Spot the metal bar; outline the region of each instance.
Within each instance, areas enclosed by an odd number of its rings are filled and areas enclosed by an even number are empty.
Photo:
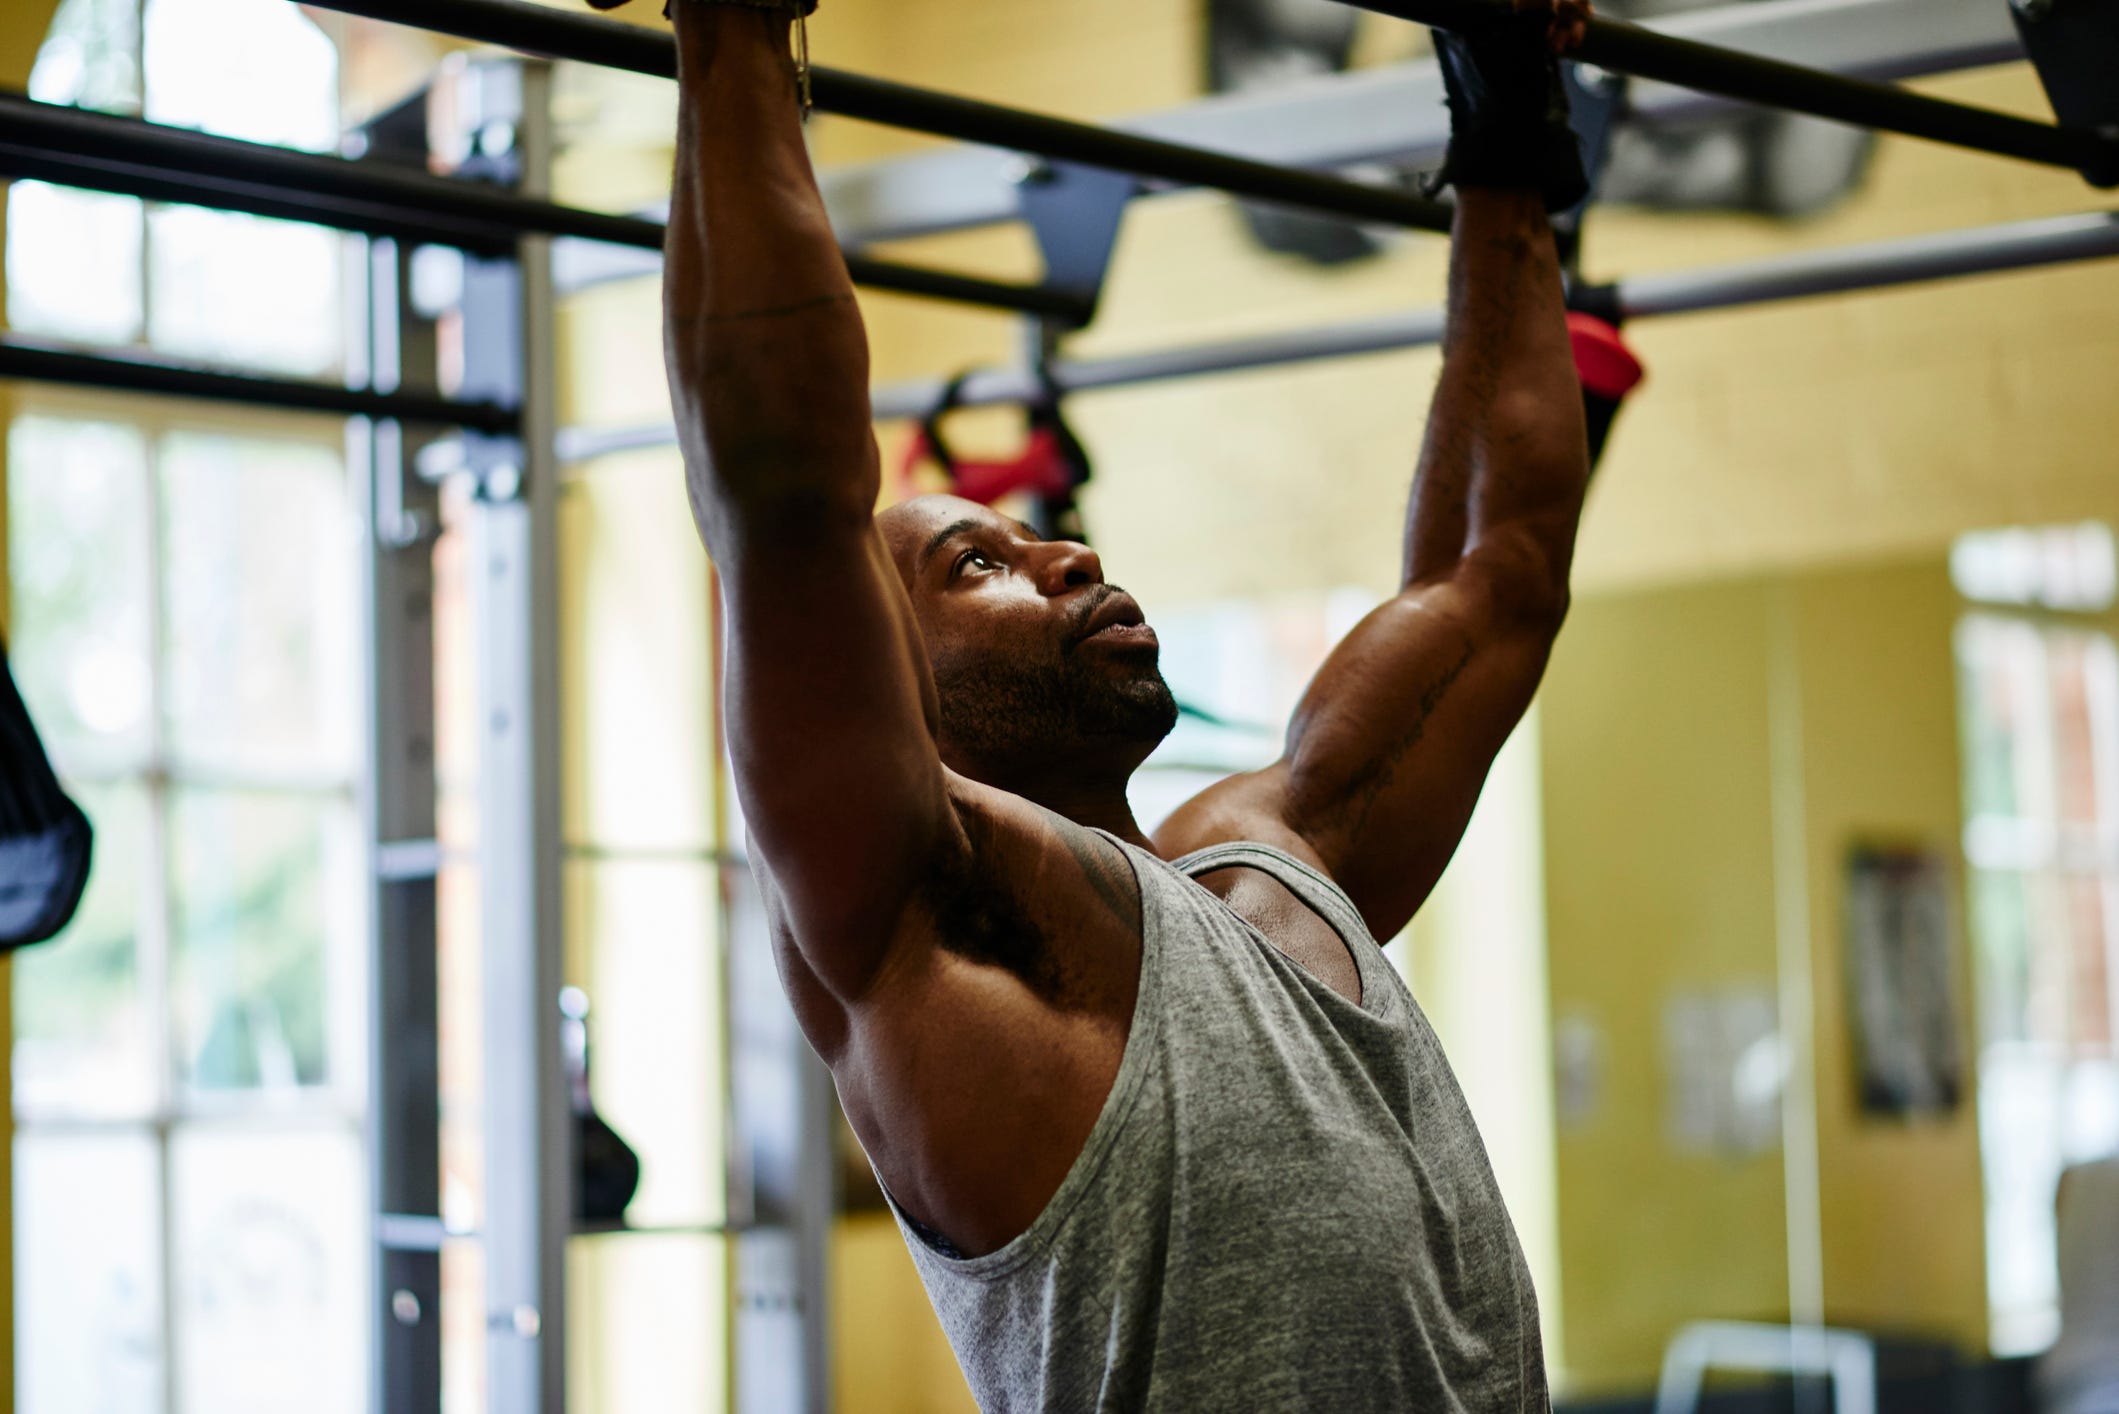
[[[93,189],[324,225],[407,241],[446,244],[483,254],[505,254],[523,233],[564,237],[660,252],[667,230],[660,221],[582,210],[428,173],[251,143],[110,115],[46,104],[0,90],[0,173]],[[986,280],[850,254],[846,262],[855,283],[869,288],[1081,322],[1085,312],[1080,298],[1042,287]]]
[[[348,424],[348,452],[363,523],[363,676],[366,700],[361,806],[368,878],[368,1147],[372,1230],[370,1312],[374,1372],[368,1406],[372,1414],[439,1414],[441,1374],[441,1281],[439,1247],[412,1251],[393,1239],[392,1215],[413,1214],[440,1227],[440,1134],[436,874],[393,870],[393,841],[435,833],[433,539],[441,527],[438,490],[411,474],[415,448],[395,421],[354,420]],[[349,281],[349,372],[376,387],[395,388],[409,373],[431,379],[438,355],[433,324],[419,317],[406,296],[408,255],[395,241],[367,242],[363,277]]]
[[[214,370],[141,355],[90,354],[10,336],[0,340],[0,378],[202,399],[254,406],[462,427],[498,436],[514,435],[521,423],[517,411],[492,402],[453,400],[436,395],[365,390],[305,380],[283,379]]]
[[[1304,80],[1268,92],[1225,95],[1121,121],[1122,130],[1278,164],[1325,170],[1375,161],[1437,167],[1450,134],[1438,65],[1425,60]],[[1870,79],[1903,79],[2022,59],[2023,49],[2006,6],[1993,0],[1764,0],[1660,17],[1643,23],[1663,33],[1827,71]],[[989,148],[955,147],[824,171],[819,175],[835,227],[850,244],[934,234],[1013,221],[1021,215],[1011,156]],[[1647,125],[1693,121],[1729,114],[1747,105],[1662,83],[1636,81],[1627,91],[1627,121]]]
[[[1811,296],[1861,291],[2119,256],[2119,212],[2102,211],[1858,245],[1701,270],[1638,277],[1617,284],[1611,291],[1625,317],[1640,318],[1741,307]],[[1444,329],[1444,311],[1430,308],[1321,328],[1265,335],[1195,347],[1056,364],[1051,376],[1065,395],[1162,381],[1422,347],[1438,342]],[[674,428],[664,425],[610,429],[570,429],[560,435],[560,457],[575,462],[674,443]],[[1023,369],[975,371],[965,382],[960,400],[965,407],[1022,404],[1043,395],[1042,382]],[[872,414],[880,421],[921,417],[940,400],[942,380],[915,380],[880,387],[872,393]]]
[[[559,493],[553,457],[556,369],[549,253],[541,237],[527,236],[514,260],[467,260],[460,308],[465,386],[525,407],[519,462],[484,467],[470,520],[472,604],[477,630],[479,885],[481,940],[486,1408],[508,1414],[562,1414],[566,1402],[567,1252],[578,1175],[556,1008],[563,979],[561,904],[557,525]],[[546,190],[550,170],[549,65],[512,61],[472,65],[449,80],[464,87],[458,110],[481,124],[510,123],[515,131],[505,157],[479,163],[485,175],[535,196]]]
[[[1401,190],[1358,183],[826,68],[812,71],[812,96],[819,111],[1183,185],[1213,188],[1251,199],[1386,225],[1441,231],[1449,229],[1449,206]],[[666,78],[676,76],[676,45],[668,34],[508,0],[320,0],[320,7],[530,52]]]
[[[1617,288],[1619,307],[1626,317],[1641,318],[1738,307],[1829,294],[1882,289],[1917,283],[2119,256],[2119,212],[2108,211],[2040,219],[1786,256],[1704,271],[1640,276],[1621,282]]]
[[[1891,85],[1840,76],[1793,64],[1732,51],[1617,20],[1595,18],[1574,57],[1608,69],[1767,106],[2076,171],[2098,186],[2119,185],[2119,140],[1917,94]],[[1420,24],[1456,30],[1488,27],[1510,12],[1501,0],[1342,0],[1359,8]]]

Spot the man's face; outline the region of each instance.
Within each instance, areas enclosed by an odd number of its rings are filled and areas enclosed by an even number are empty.
[[[877,522],[909,593],[926,646],[940,701],[942,755],[952,769],[994,785],[1050,774],[1055,768],[1120,765],[1129,773],[1174,727],[1178,710],[1158,668],[1159,642],[1130,596],[1105,582],[1098,556],[1084,544],[1040,540],[1029,528],[975,502],[935,495],[892,507]]]

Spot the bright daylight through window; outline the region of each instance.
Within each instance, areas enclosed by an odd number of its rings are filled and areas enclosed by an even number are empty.
[[[63,776],[97,828],[97,865],[81,917],[61,945],[26,953],[15,965],[17,1388],[24,1414],[100,1409],[216,1411],[365,1408],[362,944],[356,822],[356,535],[337,423],[211,419],[163,403],[25,393],[8,435],[12,660]],[[18,181],[7,220],[8,323],[19,332],[91,347],[125,346],[272,374],[327,377],[341,365],[344,237],[313,228]],[[33,97],[317,151],[338,135],[337,54],[296,7],[269,0],[65,0],[32,76]]]

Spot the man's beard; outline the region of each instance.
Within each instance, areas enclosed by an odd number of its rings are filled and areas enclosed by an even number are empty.
[[[941,740],[949,754],[1005,772],[1063,764],[1070,752],[1134,748],[1142,759],[1176,727],[1178,707],[1159,670],[1149,665],[1127,672],[1111,664],[1084,661],[1071,651],[1033,662],[997,653],[934,663],[940,710]]]

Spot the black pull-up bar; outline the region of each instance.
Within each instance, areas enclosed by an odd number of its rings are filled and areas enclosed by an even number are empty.
[[[0,91],[0,174],[129,195],[318,224],[404,240],[457,246],[477,253],[510,254],[522,234],[570,237],[660,251],[666,228],[658,222],[555,205],[483,185],[404,168],[301,152],[51,104]],[[1076,297],[1055,290],[968,277],[849,254],[846,263],[857,285],[1076,322],[1086,313]]]
[[[813,95],[819,110],[990,146],[1379,223],[1440,230],[1448,227],[1446,207],[1408,195],[820,67],[813,74]],[[1646,27],[1598,18],[1576,56],[1584,63],[1735,99],[2076,171],[2097,186],[2119,186],[2119,140],[1929,97],[1891,85],[1847,78],[1663,34]],[[664,77],[675,77],[675,45],[667,34],[506,0],[314,0],[320,7],[427,29],[538,54]],[[1354,6],[1417,23],[1457,30],[1492,23],[1508,0],[1343,0]]]
[[[2119,139],[1929,97],[1894,85],[1845,77],[1668,35],[1643,26],[1600,17],[1593,19],[1574,58],[1606,69],[1765,106],[2073,170],[2098,187],[2119,186]],[[1459,30],[1489,25],[1509,11],[1507,0],[1341,0],[1357,8],[1432,27]]]
[[[1255,200],[1379,224],[1435,231],[1450,229],[1450,206],[1398,189],[1363,184],[821,67],[812,72],[812,96],[819,111],[1184,186],[1200,186]],[[382,20],[530,53],[666,78],[676,77],[676,45],[667,33],[508,0],[312,0],[320,8]]]

